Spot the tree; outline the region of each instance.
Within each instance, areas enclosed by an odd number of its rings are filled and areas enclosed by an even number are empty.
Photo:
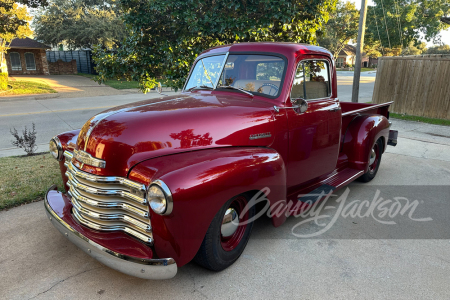
[[[105,48],[112,48],[120,44],[125,36],[125,27],[121,18],[121,12],[116,0],[54,0],[47,8],[40,11],[34,21],[33,25],[35,29],[36,38],[46,43],[54,45],[62,43],[68,45],[71,49],[80,48],[91,48],[95,45],[100,45]]]
[[[450,14],[450,0],[372,0],[377,5],[369,7],[368,12],[366,38],[368,42],[379,41],[384,48],[404,48],[409,46],[412,40],[416,45],[422,35],[428,41],[440,42],[440,31],[450,27],[448,24],[441,22],[441,16]]]
[[[350,40],[357,39],[359,19],[359,12],[356,8],[355,4],[350,2],[345,2],[339,1],[336,6],[336,10],[331,13],[328,22],[325,26],[322,37],[318,41],[320,46],[324,47],[331,51],[336,58],[342,49],[348,44]]]
[[[419,55],[426,51],[426,43],[422,42],[421,42],[417,44],[413,41],[411,41],[408,46],[409,47],[404,48],[401,54],[404,55]]]
[[[196,56],[204,50],[212,47],[236,42],[259,41],[282,41],[316,43],[316,33],[328,20],[330,10],[334,7],[336,0],[290,0],[282,1],[260,0],[231,0],[227,1],[207,0],[175,0],[171,1],[157,0],[150,1],[138,0],[122,0],[122,9],[125,13],[124,21],[130,31],[122,47],[113,53],[97,48],[94,57],[99,75],[97,80],[118,79],[138,80],[144,92],[155,86],[157,79],[165,78],[167,85],[178,88],[182,87],[183,83]]]
[[[426,51],[426,54],[450,54],[450,46],[445,44],[443,45],[431,47]]]
[[[27,8],[18,4],[11,0],[0,0],[0,73],[7,73],[7,69],[6,65],[5,56],[6,51],[9,49],[8,44],[15,38],[22,38],[32,34],[32,32],[29,27],[28,23],[31,19],[27,12]]]

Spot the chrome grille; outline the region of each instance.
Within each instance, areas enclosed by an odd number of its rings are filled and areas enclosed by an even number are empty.
[[[73,206],[73,216],[82,224],[93,229],[103,231],[123,231],[147,243],[153,244],[152,230],[149,213],[149,209],[145,195],[146,190],[145,185],[137,183],[126,178],[110,176],[106,177],[91,174],[80,170],[71,162],[73,154],[65,150],[64,155],[66,158],[65,166],[67,167],[66,175],[68,179],[69,192]]]

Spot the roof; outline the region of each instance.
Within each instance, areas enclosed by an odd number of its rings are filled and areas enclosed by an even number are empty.
[[[48,46],[33,39],[26,37],[27,38],[19,39],[21,38],[16,38],[12,40],[9,46],[11,48],[17,48],[36,49],[48,49],[52,48]]]
[[[442,16],[441,21],[450,25],[450,17],[443,17]]]
[[[345,47],[340,51],[339,55],[353,56],[356,55],[356,48],[354,46],[350,45],[345,45]]]
[[[296,53],[303,54],[317,54],[321,55],[332,56],[332,55],[327,49],[317,46],[306,44],[295,43],[281,42],[250,42],[246,43],[240,43],[224,45],[212,48],[202,52],[199,56],[230,52],[228,53],[232,54],[234,52],[251,52],[268,53],[281,54],[288,57]]]

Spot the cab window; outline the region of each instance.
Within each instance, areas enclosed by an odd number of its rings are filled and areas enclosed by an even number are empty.
[[[328,62],[324,60],[306,60],[300,62],[297,67],[291,93],[291,99],[301,98],[306,100],[310,100],[326,98],[331,96],[331,90],[329,68]]]

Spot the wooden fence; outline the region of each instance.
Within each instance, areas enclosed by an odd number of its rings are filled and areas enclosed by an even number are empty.
[[[77,50],[75,51],[46,51],[47,59],[48,62],[56,62],[59,60],[66,62],[70,62],[75,59],[78,73],[96,74],[91,56],[92,56],[91,50]]]
[[[390,109],[391,112],[410,115],[444,119],[450,119],[450,55],[424,55],[422,56],[388,57],[383,57],[379,59],[378,67],[372,102],[376,104],[392,101],[394,102]]]

